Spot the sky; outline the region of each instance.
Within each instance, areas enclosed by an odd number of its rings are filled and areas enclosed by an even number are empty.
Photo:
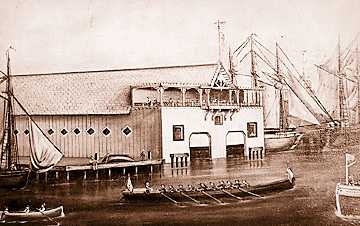
[[[320,64],[329,56],[334,53],[339,37],[344,46],[350,42],[360,30],[360,0],[236,0],[143,0],[139,1],[107,0],[0,0],[0,70],[6,71],[6,63],[5,52],[11,44],[17,51],[11,51],[12,74],[26,74],[56,72],[112,69],[210,63],[216,63],[218,54],[217,29],[214,23],[219,19],[226,22],[223,28],[226,39],[234,50],[249,34],[256,33],[262,42],[270,48],[275,48],[275,41],[279,42],[283,49],[291,56],[300,69],[305,58],[305,68],[309,71],[313,64]],[[306,49],[304,57],[302,55]]]

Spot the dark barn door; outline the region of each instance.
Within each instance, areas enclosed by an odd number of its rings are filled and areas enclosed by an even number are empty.
[[[190,136],[189,142],[190,142],[189,146],[190,150],[190,158],[191,160],[204,159],[211,159],[211,139],[209,134],[205,132],[200,132],[202,133],[192,133]]]

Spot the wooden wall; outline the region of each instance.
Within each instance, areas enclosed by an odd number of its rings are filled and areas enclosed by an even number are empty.
[[[49,138],[65,155],[65,157],[88,157],[96,152],[99,156],[103,156],[107,153],[128,154],[138,160],[142,151],[152,151],[152,159],[161,159],[161,131],[160,110],[156,108],[138,108],[131,111],[129,115],[80,115],[58,116],[33,116],[33,118]],[[24,116],[17,116],[17,130],[19,131],[17,135],[19,143],[19,152],[20,156],[29,156],[29,136],[23,132],[28,129],[28,119]],[[132,133],[127,136],[123,134],[122,129],[128,126],[132,129]],[[106,127],[112,132],[107,136],[102,133]],[[95,131],[91,136],[87,132],[90,127]],[[81,132],[77,135],[74,131],[77,127]],[[60,132],[65,129],[69,132],[64,135]],[[51,129],[55,132],[49,136],[48,130]]]

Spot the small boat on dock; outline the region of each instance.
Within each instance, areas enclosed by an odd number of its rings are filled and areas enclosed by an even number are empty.
[[[36,211],[24,212],[25,211],[14,212],[4,211],[0,213],[1,215],[1,220],[7,222],[24,222],[45,221],[55,221],[55,219],[64,218],[65,216],[63,209],[63,206],[59,206],[59,207],[52,209],[41,211],[40,210]]]
[[[288,167],[288,178],[283,179],[267,183],[255,185],[250,185],[246,183],[235,183],[228,186],[226,184],[223,186],[209,187],[201,183],[199,187],[189,186],[189,189],[185,189],[180,184],[179,189],[175,189],[170,185],[168,190],[164,188],[157,190],[150,188],[133,188],[129,179],[128,180],[128,190],[124,190],[122,193],[124,200],[137,202],[138,201],[150,201],[154,202],[171,201],[176,203],[182,201],[189,201],[189,199],[193,201],[200,200],[206,198],[210,198],[214,199],[230,197],[240,199],[240,197],[250,196],[261,197],[265,194],[280,191],[291,189],[295,186],[295,178],[292,170]]]

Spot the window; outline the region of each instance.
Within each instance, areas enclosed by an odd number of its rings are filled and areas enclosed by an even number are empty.
[[[247,125],[247,133],[248,137],[257,137],[257,123],[255,122],[248,122]]]
[[[88,134],[91,135],[96,132],[95,131],[93,128],[89,128],[87,131]]]
[[[55,131],[51,128],[47,131],[49,135],[55,134],[54,133]]]
[[[106,128],[101,132],[106,136],[107,136],[112,132],[107,128]]]
[[[122,129],[122,133],[126,136],[128,136],[132,133],[132,129],[128,126],[127,126]]]
[[[184,125],[174,125],[173,128],[173,141],[183,141],[184,139]]]
[[[77,135],[81,133],[80,129],[79,128],[75,128],[73,132]]]
[[[61,134],[65,136],[68,132],[65,128],[61,130]]]
[[[215,125],[223,125],[223,116],[221,115],[216,115],[214,119]]]

